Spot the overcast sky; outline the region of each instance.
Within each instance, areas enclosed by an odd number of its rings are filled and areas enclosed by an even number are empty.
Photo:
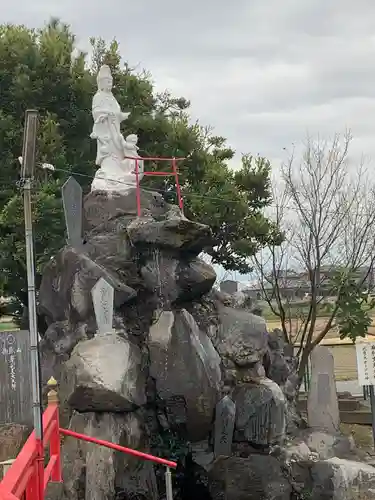
[[[0,15],[0,21],[40,26],[53,15],[71,24],[78,37],[79,46],[86,49],[89,36],[101,36],[106,39],[117,38],[124,58],[132,64],[151,71],[157,88],[170,90],[191,100],[193,116],[215,127],[216,132],[227,137],[230,144],[239,152],[261,153],[277,161],[285,154],[284,149],[301,140],[307,131],[325,136],[350,127],[355,138],[351,154],[363,152],[375,159],[375,0],[235,0],[231,2],[220,0],[127,0],[12,0]]]
[[[350,155],[355,158],[363,153],[375,161],[375,0],[235,0],[231,2],[220,0],[31,0],[12,0],[0,14],[1,22],[23,23],[30,26],[40,26],[52,16],[57,16],[71,25],[78,38],[78,45],[85,50],[89,36],[102,37],[109,40],[114,37],[119,41],[123,57],[132,65],[150,70],[158,89],[168,89],[191,100],[193,117],[213,126],[218,134],[225,136],[238,153],[245,152],[259,153],[268,157],[276,164],[282,160],[287,149],[304,138],[307,132],[327,136],[350,127],[355,138]]]

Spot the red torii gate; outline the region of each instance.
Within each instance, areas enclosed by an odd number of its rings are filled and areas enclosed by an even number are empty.
[[[178,176],[177,165],[177,161],[181,161],[186,158],[164,157],[125,157],[128,159],[135,160],[135,168],[136,184],[137,206],[137,212],[138,216],[141,216],[141,208],[140,191],[141,191],[139,178],[141,174],[148,176],[162,176],[166,177],[171,176],[175,177],[176,190],[177,194],[178,204],[181,211],[183,211],[183,202],[179,180]],[[141,172],[139,168],[139,161],[154,161],[171,162],[172,169],[173,170],[169,172],[165,171],[145,171]]]

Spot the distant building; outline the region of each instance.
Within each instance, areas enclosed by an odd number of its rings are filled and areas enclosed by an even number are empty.
[[[311,282],[307,271],[299,272],[292,270],[279,270],[278,279],[281,297],[285,299],[300,300],[308,297],[311,292]],[[260,300],[265,299],[265,293],[270,299],[274,285],[275,278],[271,275],[265,278],[262,288],[261,283],[255,283],[241,291],[254,299]],[[325,297],[332,295],[332,281],[331,281],[338,269],[331,266],[322,266],[320,272],[320,277],[318,280],[320,284],[318,295]],[[363,266],[355,272],[355,277],[358,283],[362,283],[363,290],[370,290],[374,288],[375,282],[374,269]]]
[[[220,288],[221,292],[223,292],[232,295],[238,291],[239,285],[238,287],[238,282],[233,280],[225,280],[220,283]]]

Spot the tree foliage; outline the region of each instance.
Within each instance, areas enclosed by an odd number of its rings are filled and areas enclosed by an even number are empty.
[[[54,19],[41,30],[31,30],[24,26],[4,25],[0,27],[0,145],[2,153],[0,160],[0,263],[2,271],[0,286],[2,295],[15,297],[21,306],[27,305],[25,258],[23,227],[22,199],[16,185],[19,174],[17,158],[21,155],[24,113],[27,108],[37,108],[40,113],[40,125],[38,139],[38,164],[45,162],[52,163],[57,170],[53,173],[37,168],[34,185],[33,204],[34,213],[37,283],[40,279],[43,266],[64,242],[64,229],[59,190],[71,171],[77,172],[84,191],[88,190],[95,171],[95,144],[89,138],[92,126],[91,101],[96,88],[96,73],[102,63],[110,64],[114,76],[115,94],[123,110],[131,110],[131,116],[124,126],[124,133],[138,133],[141,154],[148,157],[173,156],[186,158],[180,165],[180,178],[187,216],[212,226],[216,246],[207,250],[215,263],[222,264],[227,270],[249,271],[248,258],[278,235],[274,225],[263,214],[263,209],[270,203],[270,163],[262,157],[243,156],[241,169],[236,172],[229,168],[228,161],[233,158],[234,152],[222,137],[214,135],[211,129],[190,121],[188,112],[190,104],[185,98],[172,96],[168,91],[156,95],[149,73],[137,73],[126,63],[122,63],[117,42],[113,40],[110,44],[100,39],[91,39],[92,53],[90,60],[75,45],[75,37],[68,26]],[[145,179],[144,186],[160,190],[170,202],[176,200],[175,187],[171,181],[160,178]],[[161,169],[166,167],[155,163],[148,168]]]

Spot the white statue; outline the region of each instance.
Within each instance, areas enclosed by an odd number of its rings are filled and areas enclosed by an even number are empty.
[[[128,191],[130,187],[136,187],[136,162],[135,158],[139,157],[137,143],[138,137],[134,134],[128,135],[125,141],[120,129],[120,125],[123,120],[127,119],[130,113],[121,111],[119,104],[112,93],[113,80],[109,66],[103,65],[100,69],[97,77],[98,89],[93,99],[92,106],[92,113],[94,121],[93,129],[90,138],[97,140],[97,149],[96,164],[100,167],[97,171],[91,187],[92,191],[98,190],[122,192]],[[139,182],[143,176],[143,161],[138,159]]]

